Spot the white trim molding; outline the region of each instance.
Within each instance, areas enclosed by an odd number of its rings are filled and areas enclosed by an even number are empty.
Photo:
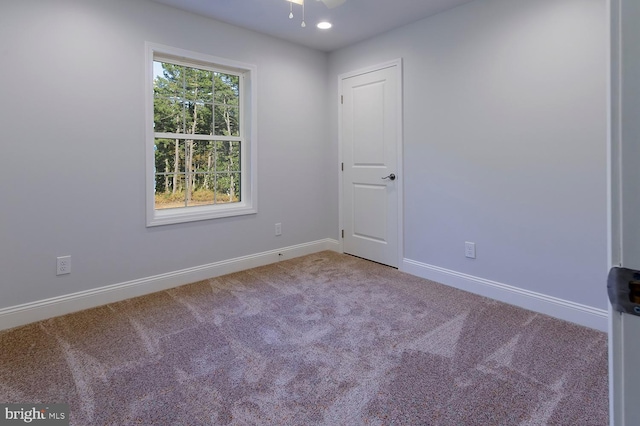
[[[274,263],[281,260],[290,259],[327,250],[340,252],[340,243],[333,239],[325,239],[250,255],[184,269],[176,271],[116,284],[33,302],[11,307],[0,309],[0,330],[7,329],[66,314],[153,293],[219,276]]]
[[[402,271],[413,275],[476,294],[533,311],[602,331],[607,332],[608,326],[608,310],[600,309],[501,283],[408,259],[404,258],[402,266]]]

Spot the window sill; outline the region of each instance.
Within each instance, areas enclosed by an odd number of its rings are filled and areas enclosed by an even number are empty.
[[[147,216],[147,227],[152,227],[173,224],[190,222],[206,220],[227,217],[256,214],[258,210],[253,206],[242,203],[233,203],[235,204],[210,206],[192,207],[177,208],[162,210],[155,210]]]

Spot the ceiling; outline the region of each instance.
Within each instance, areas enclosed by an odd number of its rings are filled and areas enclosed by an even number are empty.
[[[332,51],[410,23],[472,1],[473,0],[348,0],[343,5],[330,9],[318,0],[306,0],[305,5],[306,28],[301,28],[302,6],[293,4],[294,19],[289,20],[290,3],[285,0],[154,0],[154,1],[208,17],[324,51]],[[329,30],[318,30],[315,25],[322,20],[332,21],[333,27]]]

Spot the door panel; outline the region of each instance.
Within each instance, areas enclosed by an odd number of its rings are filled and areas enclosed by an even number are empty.
[[[398,111],[397,96],[396,65],[386,68],[343,79],[342,84],[343,101],[341,137],[344,163],[343,180],[343,196],[344,252],[392,266],[398,267],[398,190],[399,180],[383,179],[387,176],[398,173],[398,131],[400,119]]]
[[[353,88],[353,162],[354,166],[366,166],[376,165],[383,166],[385,161],[384,149],[385,145],[384,134],[384,90],[385,82],[376,82]]]
[[[372,185],[354,184],[353,189],[354,202],[353,223],[353,233],[354,237],[372,239],[383,243],[387,241],[386,212],[387,199],[386,192],[386,186],[382,185]],[[381,214],[371,214],[371,212],[381,212]]]

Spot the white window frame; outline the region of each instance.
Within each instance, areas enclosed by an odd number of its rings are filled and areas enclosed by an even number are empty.
[[[146,223],[147,227],[189,222],[257,213],[257,67],[253,65],[154,43],[146,42],[145,47],[145,95],[146,115],[145,119],[146,149]],[[195,67],[200,66],[239,74],[242,88],[240,96],[241,156],[241,202],[231,203],[164,209],[155,209],[155,153],[154,112],[153,65],[154,59],[164,60]]]

